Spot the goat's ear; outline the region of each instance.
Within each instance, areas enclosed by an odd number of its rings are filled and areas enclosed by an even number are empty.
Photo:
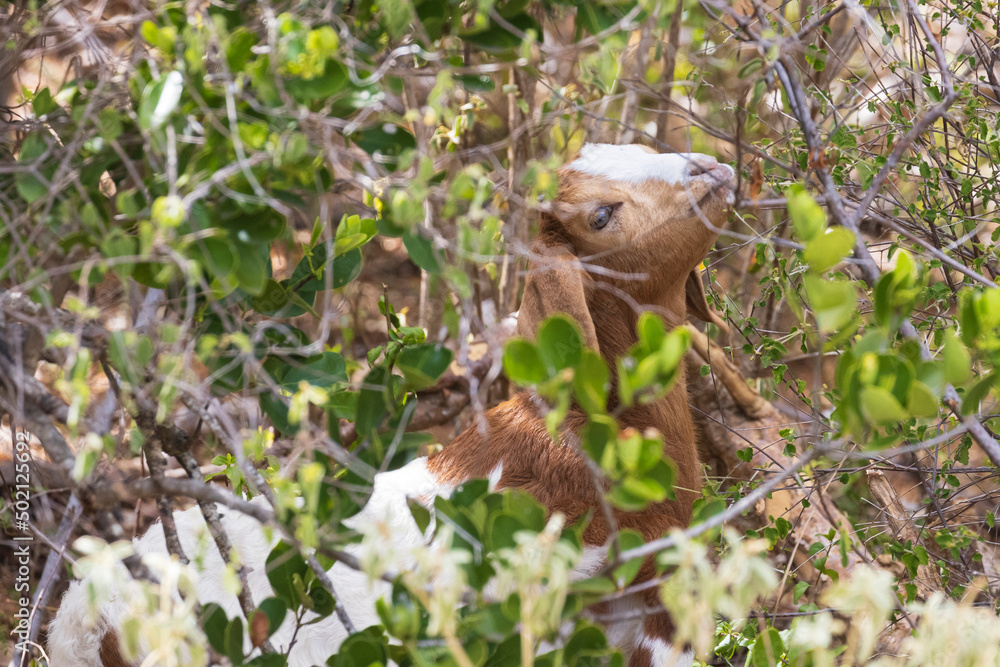
[[[697,268],[689,273],[685,283],[685,297],[687,312],[705,322],[713,323],[722,329],[724,333],[729,333],[728,323],[709,307],[702,282],[701,272]]]
[[[586,295],[592,281],[588,273],[578,266],[576,257],[567,245],[548,245],[538,242],[532,252],[545,258],[529,267],[518,317],[517,334],[534,341],[538,329],[544,319],[558,313],[567,315],[579,325],[584,344],[595,351],[599,351],[595,327],[587,301]]]

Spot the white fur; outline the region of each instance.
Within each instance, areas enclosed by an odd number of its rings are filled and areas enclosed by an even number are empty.
[[[721,167],[728,171],[728,175],[717,177],[721,181],[730,181],[734,172],[728,165],[720,165],[714,157],[697,153],[675,153],[665,154],[649,153],[639,145],[587,144],[582,148],[579,158],[568,165],[569,169],[595,176],[604,177],[617,181],[632,184],[638,184],[651,179],[664,181],[672,185],[684,185],[691,180],[691,167],[696,166],[701,170],[713,170]]]
[[[454,487],[440,484],[428,470],[426,458],[420,458],[398,470],[379,474],[375,477],[373,494],[361,512],[344,523],[360,531],[377,524],[384,524],[384,533],[391,536],[391,543],[384,549],[402,557],[397,563],[400,568],[409,567],[404,555],[427,542],[427,536],[419,530],[408,508],[407,499],[412,498],[430,507],[436,496],[450,497]],[[118,589],[103,607],[99,618],[91,618],[87,581],[72,582],[50,627],[48,644],[51,665],[61,667],[98,667],[101,639],[107,630],[119,627],[128,608],[128,573],[119,562]],[[229,617],[242,615],[237,598],[226,590],[224,578],[225,568],[214,542],[209,538],[199,507],[173,514],[183,548],[199,574],[197,588],[200,603],[215,602],[224,608]],[[241,562],[248,568],[248,581],[253,599],[257,604],[273,593],[266,574],[266,559],[278,538],[266,538],[263,528],[256,520],[241,513],[220,506],[222,521]],[[371,581],[366,574],[337,563],[328,571],[337,593],[355,627],[359,630],[380,622],[375,611],[375,601],[390,591],[390,585],[382,580]],[[320,622],[300,628],[288,662],[289,667],[301,667],[325,663],[326,658],[335,653],[348,634],[334,615]],[[587,547],[570,579],[576,580],[592,576],[604,563],[607,551],[604,547]],[[162,525],[157,523],[142,537],[133,542],[139,556],[167,553]],[[294,630],[294,623],[290,616],[270,640],[277,651],[286,651]],[[503,464],[489,474],[492,488],[498,483]],[[362,545],[351,545],[345,550],[355,556],[362,556]],[[265,500],[259,496],[251,502],[263,504]],[[315,616],[307,615],[306,622]]]
[[[675,648],[669,643],[659,638],[643,637],[640,642],[640,646],[649,649],[651,656],[651,664],[655,667],[691,667],[694,660],[694,654],[692,650],[682,651]]]
[[[643,617],[634,613],[641,608],[641,600],[634,597],[616,599],[610,603],[608,613],[609,618],[618,618],[622,620],[605,623],[605,634],[609,645],[619,647],[629,653],[639,645],[643,629]]]
[[[492,492],[497,490],[503,471],[503,462],[501,461],[488,473],[487,478],[489,486],[489,490]]]
[[[101,617],[96,620],[90,617],[86,582],[73,582],[49,628],[50,665],[62,667],[99,667],[100,642],[107,629],[118,627],[127,608],[124,582],[128,581],[127,571],[120,565],[121,592],[101,608]],[[426,469],[426,458],[421,458],[398,470],[376,475],[372,497],[360,513],[345,523],[357,528],[372,522],[388,521],[395,551],[403,552],[426,541],[412,519],[406,500],[408,496],[429,504],[436,495],[449,495],[453,489],[438,483]],[[225,568],[214,542],[206,538],[207,529],[198,507],[174,514],[182,546],[199,573],[197,586],[200,603],[217,602],[230,617],[241,615],[238,599],[226,590],[223,578]],[[258,603],[273,593],[266,574],[266,559],[277,539],[267,539],[260,524],[251,517],[219,507],[223,525],[241,561],[249,569],[248,582],[254,602]],[[339,598],[356,628],[361,629],[380,622],[374,607],[375,601],[391,589],[385,581],[371,581],[367,575],[338,563],[328,570]],[[303,667],[324,662],[348,635],[338,620],[332,616],[319,623],[301,627],[289,659],[289,667]],[[139,556],[166,552],[162,525],[158,523],[133,544]],[[272,643],[279,652],[287,648],[294,629],[290,616],[272,638]],[[356,554],[359,548],[352,545],[345,550]],[[253,503],[267,502],[258,496]]]
[[[571,581],[576,581],[586,579],[596,575],[605,564],[608,551],[607,546],[596,547],[592,546],[585,546],[581,558],[572,572],[571,577]]]

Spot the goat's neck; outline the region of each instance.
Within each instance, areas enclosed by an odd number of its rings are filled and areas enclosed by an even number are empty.
[[[683,362],[678,370],[678,379],[670,391],[662,398],[647,405],[637,405],[618,414],[618,422],[622,428],[631,427],[642,430],[652,426],[662,433],[666,442],[689,444],[694,449],[694,433],[688,403]],[[610,293],[596,292],[592,298],[605,300],[594,312],[615,313],[614,317],[595,321],[595,328],[601,353],[608,365],[612,380],[612,390],[609,394],[609,410],[614,411],[618,408],[617,397],[617,360],[627,354],[629,348],[638,341],[636,327],[639,315],[635,306]],[[645,308],[663,318],[667,331],[683,323],[683,317],[672,314],[685,311],[682,299],[675,303],[663,299],[658,303],[648,304]]]
[[[569,449],[552,440],[541,418],[545,411],[531,391],[522,393],[486,413],[485,418],[456,437],[450,445],[430,457],[427,468],[443,483],[458,484],[472,477],[486,477],[501,471],[500,485],[525,488],[550,509],[564,512],[573,522],[580,516],[580,494],[586,495],[592,484],[591,473]],[[679,503],[675,509],[676,526],[686,525],[694,497],[690,490],[699,488],[699,466],[682,367],[677,382],[666,396],[649,404],[636,405],[626,410],[617,410],[617,361],[636,341],[637,311],[616,296],[595,292],[589,296],[594,299],[608,298],[607,302],[593,303],[591,311],[603,314],[595,324],[598,344],[611,373],[612,384],[608,407],[623,428],[631,427],[641,431],[655,427],[664,437],[664,453],[676,463],[678,470],[677,485]],[[587,420],[582,413],[573,411],[564,425],[567,430],[576,432]],[[598,532],[589,543],[602,545],[607,534]],[[663,530],[662,524],[649,524],[656,535]],[[681,323],[665,316],[668,329]]]

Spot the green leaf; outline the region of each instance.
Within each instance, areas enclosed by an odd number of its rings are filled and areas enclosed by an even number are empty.
[[[614,593],[618,588],[615,582],[605,577],[597,577],[577,581],[570,583],[570,590],[574,592],[583,593],[589,593],[602,595]]]
[[[433,42],[441,38],[446,27],[451,23],[451,7],[448,0],[421,0],[415,3],[417,16],[427,35],[427,38]],[[422,44],[424,48],[428,48],[421,36],[415,36]]]
[[[336,242],[331,255],[327,254],[325,242],[320,242],[313,247],[310,255],[305,256],[296,267],[288,281],[289,286],[293,288],[296,294],[311,302],[315,293],[326,288],[325,270],[332,265],[331,289],[340,289],[360,275],[363,257],[359,247],[355,247],[338,256],[336,252]]]
[[[423,343],[414,345],[408,345],[402,350],[397,358],[396,365],[403,373],[406,379],[408,389],[419,389],[433,385],[437,380],[448,368],[453,358],[453,352],[439,343]]]
[[[513,514],[508,512],[496,513],[490,517],[486,534],[487,544],[490,549],[494,551],[505,548],[516,547],[515,534],[527,528],[519,518]]]
[[[287,662],[286,657],[282,654],[274,653],[268,653],[259,655],[244,663],[245,667],[287,667]]]
[[[607,496],[612,505],[619,509],[631,512],[642,511],[649,505],[647,499],[633,494],[622,485],[618,485],[611,488]]]
[[[873,166],[863,161],[856,162],[856,169],[861,187],[866,189],[870,186],[877,171]]]
[[[190,248],[192,258],[198,260],[201,267],[213,276],[220,277],[225,276],[231,272],[235,264],[236,260],[234,253],[236,249],[230,244],[218,238],[207,238],[200,241]]]
[[[366,236],[362,234],[349,234],[351,235],[346,235],[342,238],[338,238],[335,245],[335,254],[339,255],[347,251],[363,245],[367,240]]]
[[[350,136],[351,140],[372,157],[376,162],[381,164],[391,171],[397,164],[400,156],[406,151],[415,149],[416,141],[412,134],[400,126],[389,123],[384,123],[361,131]]]
[[[907,403],[907,409],[912,415],[922,417],[935,417],[938,413],[938,399],[927,385],[918,380],[914,380],[910,385]]]
[[[123,379],[136,386],[144,384],[147,365],[152,361],[154,354],[154,348],[151,340],[148,336],[126,331],[117,331],[112,333],[109,339],[108,352],[112,366],[122,375]]]
[[[664,323],[661,317],[647,311],[642,313],[639,317],[637,324],[637,332],[639,340],[645,350],[650,352],[660,349],[666,337],[666,332]]]
[[[857,140],[852,130],[846,125],[841,124],[830,136],[830,142],[839,148],[848,149],[857,147]]]
[[[576,323],[562,315],[556,315],[546,319],[539,328],[537,334],[537,340],[538,352],[542,360],[551,371],[557,371],[570,367],[575,367],[580,361],[582,355],[583,343]]]
[[[418,501],[408,498],[407,501],[411,514],[420,532],[424,533],[427,529],[430,523],[431,515],[428,509]]]
[[[577,17],[578,31],[582,29],[592,35],[611,29],[621,20],[621,13],[615,10],[612,2],[607,5],[596,2],[574,2],[577,6]]]
[[[336,601],[326,589],[319,581],[314,579],[311,584],[308,591],[308,597],[310,602],[311,610],[322,617],[329,616],[335,609]]]
[[[0,281],[2,281],[8,277],[8,271],[12,277],[13,275],[14,265],[7,266],[12,243],[10,236],[4,235],[0,235]]]
[[[787,204],[790,216],[799,238],[805,243],[809,243],[819,235],[827,227],[826,214],[809,193],[800,185],[792,185],[787,192]]]
[[[277,239],[286,229],[284,219],[273,211],[254,207],[254,210],[244,211],[223,210],[225,214],[220,220],[219,214],[206,209],[202,202],[197,202],[191,206],[190,217],[194,219],[200,228],[222,227],[227,233],[227,237],[247,246],[262,245]]]
[[[642,453],[643,443],[643,435],[634,430],[625,430],[619,439],[617,445],[617,457],[624,469],[628,471],[633,471],[639,468],[639,461]]]
[[[17,171],[14,176],[18,194],[29,204],[49,193],[51,185],[40,180],[32,173],[28,171]],[[40,133],[34,133],[28,135],[23,141],[21,151],[18,157],[18,164],[23,165],[35,164],[48,148],[48,144],[44,135]],[[44,167],[39,164],[34,167],[48,181],[54,173],[54,165]]]
[[[962,398],[962,414],[972,414],[979,410],[979,404],[987,397],[1000,375],[996,371],[981,379],[969,389],[966,392]]]
[[[162,51],[166,54],[172,53],[176,40],[176,29],[172,26],[168,26],[161,28],[152,22],[147,20],[142,23],[140,30],[141,36],[153,47]]]
[[[101,110],[98,116],[98,125],[102,138],[108,141],[115,141],[122,133],[124,128],[121,119],[120,112],[116,109],[110,108],[106,108]]]
[[[901,285],[907,286],[913,283],[916,279],[918,272],[918,268],[911,254],[905,250],[900,250],[894,255],[896,262],[892,270],[892,273]]]
[[[380,3],[379,7],[381,11],[381,22],[389,36],[394,40],[400,39],[409,27],[413,19],[414,3],[408,2],[390,2],[386,3]]]
[[[531,342],[518,338],[509,341],[505,346],[503,356],[503,365],[505,373],[514,383],[522,385],[532,385],[540,383],[547,379],[548,374],[536,347]]]
[[[243,663],[243,638],[244,634],[243,629],[243,619],[238,616],[229,621],[223,633],[223,654],[228,657],[233,664],[239,665]]]
[[[259,396],[259,402],[261,409],[264,413],[271,421],[275,429],[284,434],[294,434],[298,429],[299,425],[292,425],[288,418],[289,406],[279,398],[270,392],[262,392]]]
[[[387,402],[386,396],[387,388],[391,382],[391,375],[383,366],[376,366],[365,376],[358,400],[356,428],[359,434],[366,435],[377,428],[387,414],[390,407]]]
[[[360,249],[354,249],[341,256],[332,261],[333,268],[332,283],[332,289],[340,289],[356,278],[360,275],[362,264],[362,255]]]
[[[344,640],[335,656],[330,658],[326,664],[332,667],[370,667],[374,665],[388,665],[388,642],[380,626],[373,626],[355,633]]]
[[[855,245],[855,235],[850,230],[840,227],[828,228],[825,233],[817,235],[808,243],[802,257],[809,265],[811,270],[818,272],[825,272],[837,264],[849,254]]]
[[[266,562],[266,571],[268,580],[276,596],[284,602],[288,608],[297,609],[301,603],[295,581],[297,577],[301,581],[308,573],[308,567],[301,555],[291,546],[284,542],[280,542],[271,550]]]
[[[262,601],[258,607],[259,612],[265,613],[268,620],[268,637],[272,636],[279,628],[284,620],[287,610],[287,606],[284,601],[279,598],[273,597],[269,597]]]
[[[182,74],[177,71],[171,71],[148,85],[143,93],[138,112],[138,124],[144,131],[150,131],[158,128],[166,121],[177,107],[182,95],[184,84]]]
[[[727,509],[727,504],[725,500],[721,498],[699,498],[694,502],[691,523],[692,526],[704,522],[721,513]]]
[[[970,353],[962,342],[953,332],[949,332],[946,337],[942,355],[944,367],[944,375],[946,382],[956,386],[964,384],[970,378],[972,363]]]
[[[109,234],[105,237],[101,243],[101,251],[104,256],[108,258],[113,258],[136,255],[138,250],[138,245],[136,237],[127,234],[123,231],[119,229],[112,229]],[[126,275],[131,272],[132,264],[115,264],[115,270]]]
[[[291,295],[282,284],[272,278],[268,278],[265,282],[264,286],[259,294],[251,299],[251,305],[258,313],[267,314],[273,314],[288,304]]]
[[[375,220],[371,218],[361,218],[357,215],[344,215],[337,227],[334,240],[334,256],[338,257],[369,242],[377,234],[377,228]],[[313,248],[318,248],[322,251],[325,245],[317,241],[313,243]],[[314,237],[316,232],[314,228]]]
[[[607,469],[613,466],[618,435],[618,425],[614,418],[607,415],[591,414],[587,423],[580,432],[581,444],[591,459],[603,468]]]
[[[575,395],[582,408],[589,414],[602,413],[605,409],[610,380],[609,372],[606,364],[601,356],[592,350],[585,348],[575,370],[573,381]]]
[[[523,38],[519,35],[491,19],[485,27],[460,30],[460,37],[466,42],[486,51],[504,51],[517,48],[522,44]],[[505,21],[521,32],[533,31],[537,39],[542,37],[542,29],[537,21],[527,13],[522,13],[515,16],[510,17]]]
[[[657,481],[648,477],[627,477],[621,482],[624,489],[634,496],[643,500],[653,502],[658,502],[666,499],[666,489]]]
[[[327,409],[331,412],[335,419],[347,419],[351,421],[355,421],[359,396],[359,392],[353,391],[341,391],[331,394],[328,398]]]
[[[212,648],[219,653],[225,653],[225,634],[229,621],[222,607],[215,603],[208,603],[203,606],[201,612],[201,625]]]
[[[782,664],[781,658],[786,651],[784,642],[780,635],[779,631],[769,626],[765,631],[756,637],[750,657],[750,664],[754,667],[771,667]]]
[[[827,280],[811,274],[805,274],[802,279],[818,324],[821,330],[825,332],[836,332],[851,322],[857,312],[857,294],[852,284],[841,280]]]
[[[52,114],[59,113],[62,109],[53,97],[48,87],[44,87],[38,92],[31,101],[32,109],[36,118]]]
[[[236,251],[238,255],[238,263],[233,273],[234,278],[241,288],[251,295],[257,296],[263,294],[269,277],[268,272],[270,259],[266,247],[261,248],[244,244],[236,244]]]
[[[676,494],[675,489],[678,472],[675,462],[668,456],[661,454],[661,458],[649,473],[648,476],[656,480],[665,490],[666,498],[670,500],[676,500]]]
[[[862,388],[860,397],[862,411],[871,422],[881,425],[886,424],[897,424],[910,418],[909,414],[890,391],[878,386],[867,386]]]
[[[601,628],[578,621],[577,629],[566,643],[564,650],[565,665],[586,665],[591,664],[589,658],[601,656],[608,647],[607,640]]]
[[[440,266],[437,252],[432,241],[415,230],[407,232],[403,236],[403,242],[411,260],[420,268],[435,274],[440,272]]]
[[[229,35],[226,46],[226,58],[231,72],[238,72],[242,71],[247,62],[253,57],[252,48],[258,41],[258,37],[253,32],[240,28]]]
[[[346,362],[340,354],[330,351],[325,351],[320,355],[311,358],[299,364],[291,365],[281,381],[281,386],[292,391],[297,390],[299,383],[304,381],[311,385],[327,388],[339,382],[347,382]]]
[[[691,344],[691,335],[686,327],[681,326],[672,330],[663,341],[657,355],[660,365],[661,373],[672,374],[681,363]]]
[[[619,586],[623,587],[631,583],[636,576],[645,561],[645,558],[635,558],[618,567],[614,570],[613,575]],[[622,529],[619,536],[620,544],[622,551],[624,551],[641,546],[644,542],[642,535],[638,531],[630,529]]]
[[[483,74],[477,75],[460,75],[453,77],[468,91],[474,93],[492,92],[495,88],[495,84],[493,80],[489,75]]]
[[[332,59],[328,59],[325,63],[323,74],[310,78],[290,78],[285,83],[286,90],[299,102],[307,104],[314,101],[325,100],[344,90],[349,81],[347,69],[344,65]]]
[[[502,0],[496,3],[497,12],[504,18],[511,18],[516,16],[527,10],[531,4],[531,0]]]

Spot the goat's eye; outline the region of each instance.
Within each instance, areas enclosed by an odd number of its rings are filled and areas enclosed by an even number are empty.
[[[615,206],[604,206],[597,209],[592,220],[592,226],[598,230],[603,229],[609,222],[614,212]]]

